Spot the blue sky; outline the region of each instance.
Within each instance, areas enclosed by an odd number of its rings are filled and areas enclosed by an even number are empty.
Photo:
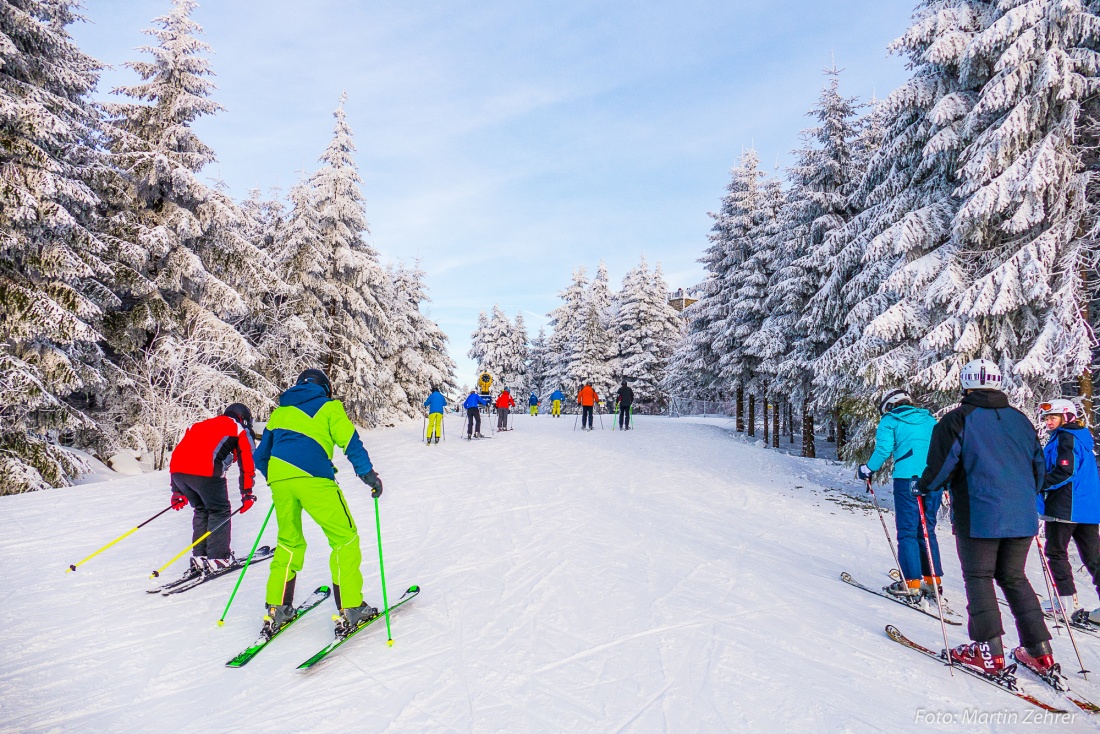
[[[671,287],[692,285],[703,276],[697,260],[734,162],[744,147],[755,146],[767,168],[787,164],[834,55],[845,95],[885,96],[907,77],[902,59],[887,55],[887,45],[905,31],[915,0],[788,0],[487,2],[311,0],[209,0],[194,12],[214,50],[215,97],[227,110],[196,125],[219,158],[203,174],[224,181],[239,199],[256,187],[289,189],[301,171],[312,171],[332,132],[332,112],[343,90],[356,139],[372,242],[386,259],[420,260],[431,290],[430,311],[450,337],[460,383],[472,381],[474,367],[465,355],[478,312],[499,304],[512,315],[521,310],[535,333],[578,264],[592,272],[603,258],[615,285],[641,255],[661,263]],[[82,48],[112,67],[101,79],[101,92],[135,79],[121,64],[139,57],[134,49],[150,40],[140,31],[171,6],[168,0],[86,0],[86,22],[72,30]]]

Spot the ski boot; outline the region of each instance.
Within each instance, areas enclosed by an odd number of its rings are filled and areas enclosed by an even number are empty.
[[[476,438],[484,438],[484,436],[479,432],[478,432],[474,434],[475,439]]]
[[[995,676],[1005,671],[1005,659],[1001,639],[999,637],[983,642],[974,642],[953,648],[950,655],[952,661],[971,667],[985,674]]]
[[[209,573],[214,573],[223,571],[232,567],[235,561],[231,553],[228,558],[221,559],[207,558],[204,559],[205,570]]]
[[[900,580],[882,588],[885,592],[902,600],[908,603],[913,603],[917,602],[922,598],[921,583],[919,580]]]
[[[435,436],[434,441],[435,444],[439,444],[440,438],[439,436]]]
[[[1083,625],[1100,625],[1100,609],[1090,611],[1082,608],[1075,611],[1071,617],[1071,621]]]
[[[919,586],[922,595],[934,599],[938,593],[942,599],[944,596],[941,578],[936,576],[924,576]]]
[[[1052,653],[1052,649],[1049,640],[1027,648],[1021,646],[1016,648],[1012,654],[1017,661],[1037,674],[1044,677],[1059,672]]]
[[[366,622],[378,615],[378,610],[364,601],[360,606],[352,608],[345,608],[340,610],[339,614],[333,615],[335,623],[335,632],[337,637],[344,637]]]
[[[295,614],[295,609],[293,604],[285,604],[268,606],[261,631],[261,635],[267,639],[271,639],[279,630],[292,620]]]

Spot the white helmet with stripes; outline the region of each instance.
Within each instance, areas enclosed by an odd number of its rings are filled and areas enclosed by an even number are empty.
[[[1003,378],[1000,370],[996,363],[986,359],[977,359],[965,364],[960,374],[960,385],[963,390],[986,389],[1001,389]]]

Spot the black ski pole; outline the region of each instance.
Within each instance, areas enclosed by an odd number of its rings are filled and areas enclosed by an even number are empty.
[[[1069,616],[1059,598],[1055,601],[1057,591],[1045,552],[1045,545],[1040,536],[1036,534],[1035,539],[1038,547],[1045,578],[1048,585],[1048,597],[1051,601],[1053,617],[1057,620],[1057,612],[1053,609],[1055,602],[1062,613],[1062,618],[1081,667],[1080,672],[1086,681],[1088,672],[1085,668],[1072,629]]]
[[[888,544],[895,559],[895,563],[902,581],[906,581],[898,556],[896,547],[885,523],[884,516],[872,486],[872,481],[869,476],[866,481],[867,492],[871,494],[873,503],[878,513],[880,520],[888,541]]]

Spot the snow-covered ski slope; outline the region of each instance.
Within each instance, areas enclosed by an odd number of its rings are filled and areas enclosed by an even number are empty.
[[[842,569],[867,583],[885,583],[892,561],[875,514],[826,485],[856,487],[848,469],[776,454],[708,422],[639,417],[636,431],[573,430],[574,418],[518,415],[514,431],[471,444],[461,439],[459,416],[447,416],[449,441],[429,448],[418,441],[419,424],[363,434],[387,489],[380,503],[391,599],[413,582],[424,592],[393,621],[394,647],[385,646],[385,625],[376,625],[308,674],[293,669],[330,639],[332,602],[309,614],[242,670],[227,669],[224,663],[254,640],[261,622],[266,565],[247,575],[224,628],[215,625],[234,582],[224,578],[173,598],[146,594],[149,574],[189,542],[190,512],[169,513],[71,574],[65,567],[168,504],[164,473],[0,499],[0,732],[531,732],[798,732],[1094,730],[1083,713],[1067,726],[918,724],[917,712],[1033,714],[1001,691],[946,670],[886,639],[887,622],[930,647],[941,647],[939,622],[839,582]],[[381,604],[371,499],[341,456],[340,477],[362,534],[367,599]],[[298,586],[299,600],[328,579],[327,544],[307,519],[310,548]],[[246,553],[270,504],[262,483],[257,506],[234,524],[234,549]],[[947,593],[958,608],[964,607],[955,553],[946,537]],[[1085,661],[1100,676],[1100,645],[1083,638]],[[1071,672],[1072,649],[1065,638],[1054,640],[1056,655]],[[1100,683],[1077,683],[1081,692],[1100,700]],[[964,642],[964,631],[951,629],[952,645]],[[275,544],[274,522],[264,540]]]

